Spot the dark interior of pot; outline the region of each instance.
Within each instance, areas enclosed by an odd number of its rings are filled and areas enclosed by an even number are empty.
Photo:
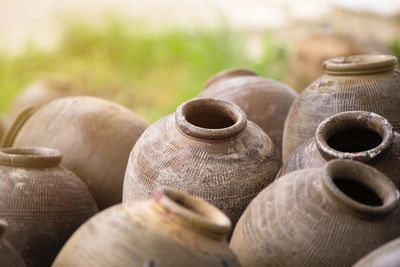
[[[192,203],[187,199],[175,196],[170,196],[171,200],[172,200],[177,204],[182,207],[191,212],[199,215],[204,216],[206,215],[203,211],[197,208],[197,206]]]
[[[227,114],[220,110],[215,109],[208,107],[206,108],[198,108],[195,110],[191,110],[187,112],[186,116],[186,120],[193,125],[203,128],[214,129],[220,129],[229,127],[235,124],[235,120]]]
[[[366,151],[374,148],[378,146],[383,140],[380,134],[377,133],[368,129],[349,129],[333,134],[328,140],[328,145],[332,148],[338,151],[343,152],[348,152],[352,153]]]
[[[379,206],[383,205],[383,201],[375,191],[364,185],[350,178],[346,177],[333,177],[333,181],[336,186],[340,191],[353,200],[362,204],[372,206]]]

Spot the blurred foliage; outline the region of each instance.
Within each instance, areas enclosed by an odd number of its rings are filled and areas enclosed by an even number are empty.
[[[154,121],[164,115],[174,111],[180,103],[197,95],[208,78],[217,72],[228,68],[245,67],[275,79],[283,78],[287,62],[286,48],[267,35],[262,42],[262,53],[255,61],[248,56],[245,35],[226,28],[216,30],[188,32],[183,30],[178,30],[152,34],[140,29],[140,25],[135,25],[112,19],[98,27],[77,21],[66,23],[59,45],[51,51],[43,51],[32,45],[28,46],[20,54],[11,56],[0,50],[0,111],[5,111],[12,100],[22,88],[37,79],[47,75],[65,75],[73,80],[79,90],[78,94],[95,95],[114,100],[131,108],[151,121]]]
[[[400,39],[394,41],[390,44],[390,48],[394,55],[399,59],[400,59]]]

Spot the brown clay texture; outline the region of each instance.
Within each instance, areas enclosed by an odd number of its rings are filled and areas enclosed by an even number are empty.
[[[3,236],[7,226],[6,222],[2,220],[0,220],[0,263],[2,267],[26,267],[26,266],[22,258],[19,254],[9,243]]]
[[[397,61],[395,57],[391,56],[377,55],[365,55],[330,59],[324,62],[325,74],[309,85],[299,96],[294,102],[290,110],[285,123],[283,137],[283,159],[286,160],[293,151],[304,142],[313,136],[317,127],[322,120],[334,114],[344,111],[361,110],[374,112],[387,118],[397,132],[400,129],[400,93],[398,89],[400,85],[400,76],[399,72],[393,69]]]
[[[271,138],[280,153],[282,149],[282,139],[284,123],[291,105],[297,96],[296,92],[288,86],[280,82],[262,77],[251,71],[243,69],[235,69],[221,72],[212,77],[199,96],[206,97],[216,98],[230,101],[239,106],[246,114],[248,120],[252,121],[262,128],[267,135]]]
[[[10,138],[9,145],[16,146],[44,146],[59,150],[63,155],[62,164],[80,177],[85,183],[94,197],[99,208],[102,209],[122,201],[122,188],[124,175],[130,151],[137,140],[147,126],[146,122],[133,112],[126,108],[112,102],[93,97],[69,97],[56,100],[42,107],[35,112],[19,128],[14,134],[16,138]],[[18,126],[18,118],[14,124]]]
[[[400,235],[400,227],[398,223],[400,218],[399,193],[389,179],[378,171],[362,163],[349,160],[336,160],[328,163],[322,168],[312,168],[293,172],[278,180],[262,191],[250,204],[237,224],[232,237],[230,245],[242,265],[247,267],[286,266],[310,267],[317,266],[335,267],[352,265],[369,252]],[[362,196],[362,190],[357,189],[360,184],[363,189],[368,188],[380,202],[377,204],[373,202],[366,204],[360,200],[356,200],[357,196]],[[350,191],[346,195],[333,181],[340,179],[351,184],[346,189]],[[370,197],[366,196],[362,201],[371,201]],[[331,171],[327,171],[330,164]]]
[[[373,251],[366,256],[354,265],[353,267],[396,267],[400,266],[400,239],[398,238],[388,243]]]
[[[235,224],[247,205],[261,190],[272,182],[281,165],[281,162],[270,138],[254,123],[246,120],[245,114],[235,105],[223,100],[201,98],[186,102],[178,108],[176,113],[165,117],[149,127],[139,139],[132,151],[125,176],[123,194],[123,202],[146,199],[151,196],[152,191],[159,186],[171,187],[195,196],[201,197],[225,212]],[[241,118],[231,127],[216,129],[198,127],[188,122],[181,110],[187,109],[196,115],[204,113],[204,120],[206,124],[212,122],[219,111],[229,113],[234,117],[237,115]],[[216,113],[208,115],[214,108]]]
[[[30,148],[12,148],[0,150],[0,218],[6,220],[9,225],[5,237],[21,255],[28,266],[42,267],[50,266],[58,252],[71,235],[80,225],[97,212],[97,208],[94,200],[87,188],[79,178],[70,171],[58,165],[61,159],[60,153],[52,149],[34,147]]]
[[[226,240],[226,236],[230,230],[230,221],[224,214],[202,200],[169,190],[167,194],[158,192],[152,200],[123,203],[112,207],[98,214],[78,229],[66,244],[54,262],[53,267],[84,267],[88,266],[105,267],[206,267],[240,267],[237,259],[229,248]]]

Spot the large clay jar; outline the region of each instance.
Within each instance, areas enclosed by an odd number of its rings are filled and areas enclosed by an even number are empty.
[[[374,112],[387,118],[390,123],[392,123],[396,131],[400,130],[400,92],[398,88],[400,87],[400,73],[394,70],[397,60],[394,56],[376,55],[361,55],[357,56],[343,57],[330,59],[324,62],[323,66],[325,70],[325,74],[308,86],[294,102],[290,110],[285,123],[283,138],[283,159],[286,160],[289,155],[299,146],[314,135],[316,129],[321,121],[334,114],[345,111],[360,110]]]
[[[26,266],[22,258],[19,254],[9,243],[3,236],[5,232],[7,227],[7,223],[3,220],[0,219],[0,266],[5,267],[26,267]]]
[[[146,130],[133,148],[126,171],[123,192],[123,201],[141,200],[150,197],[155,188],[159,186],[165,186],[181,190],[189,194],[203,198],[225,212],[235,224],[247,205],[261,190],[272,182],[281,165],[271,140],[260,128],[251,121],[247,121],[246,116],[240,108],[230,102],[214,99],[200,98],[184,103],[178,107],[176,112],[158,121]]]
[[[44,267],[49,266],[63,245],[71,235],[80,225],[97,212],[95,201],[84,184],[73,172],[59,166],[61,155],[58,151],[48,148],[26,147],[24,148],[8,148],[0,150],[0,218],[5,219],[10,226],[5,236],[10,243],[18,250],[28,266]]]
[[[122,188],[124,175],[130,152],[133,146],[148,124],[133,112],[126,108],[112,102],[93,97],[81,97],[69,97],[56,100],[42,107],[32,114],[29,110],[22,112],[20,117],[16,120],[8,135],[3,140],[4,146],[44,146],[59,150],[63,155],[63,165],[78,175],[86,184],[94,197],[99,208],[102,209],[122,201]]]
[[[77,230],[66,244],[55,260],[53,267],[84,267],[88,266],[105,267],[155,267],[159,266],[166,267],[239,267],[238,261],[230,250],[226,241],[226,236],[230,232],[231,224],[229,220],[221,211],[202,200],[176,191],[163,189],[155,191],[152,200],[125,203],[109,208],[91,219]]]
[[[264,78],[249,70],[243,69],[235,69],[221,72],[217,74],[208,81],[203,92],[199,95],[202,97],[208,97],[221,99],[233,102],[241,108],[245,113],[248,120],[252,121],[262,128],[272,140],[276,146],[279,152],[281,152],[282,146],[282,138],[284,123],[292,103],[295,99],[297,95],[295,91],[286,85],[277,81]]]
[[[383,117],[371,112],[359,111],[349,111],[340,113],[327,118],[318,127],[314,137],[310,139],[297,149],[284,163],[277,177],[281,176],[296,170],[321,166],[331,159],[349,159],[363,162],[368,164],[381,171],[393,181],[398,188],[400,188],[400,135],[393,131],[392,125]]]
[[[388,243],[373,251],[366,256],[354,265],[353,267],[400,267],[400,238],[398,238]]]
[[[394,185],[385,175],[373,168],[363,163],[349,160],[336,160],[326,163],[322,168],[312,168],[294,172],[276,181],[259,194],[252,202],[241,217],[234,231],[230,246],[243,266],[249,267],[284,266],[310,267],[317,266],[333,267],[350,266],[372,250],[400,235],[400,216],[399,193]]]

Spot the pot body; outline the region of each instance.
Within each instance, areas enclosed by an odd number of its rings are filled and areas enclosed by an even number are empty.
[[[102,209],[122,201],[122,191],[123,179],[130,151],[137,140],[148,124],[133,112],[124,107],[108,101],[93,97],[69,97],[56,100],[42,107],[31,115],[15,134],[15,138],[9,142],[14,146],[44,146],[59,150],[63,155],[62,164],[80,177],[88,187],[94,197],[99,208]]]
[[[379,267],[383,266],[388,267],[396,267],[400,266],[400,239],[398,238],[384,245],[373,251],[366,256],[354,265],[354,267]]]
[[[20,255],[9,243],[3,236],[6,229],[8,225],[6,222],[0,219],[0,260],[1,266],[8,267],[26,267],[25,263],[21,256]]]

